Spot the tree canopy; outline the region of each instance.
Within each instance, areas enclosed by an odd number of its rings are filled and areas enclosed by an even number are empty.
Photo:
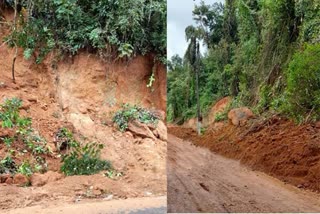
[[[25,57],[29,58],[35,55],[37,62],[41,62],[46,55],[54,49],[64,53],[74,55],[81,49],[85,49],[109,56],[129,57],[136,54],[143,54],[152,53],[157,54],[158,58],[164,59],[166,54],[166,0],[100,0],[96,1],[80,0],[54,0],[50,1],[38,0],[13,0],[7,2],[14,8],[15,1],[22,8],[19,12],[18,16],[19,27],[8,36],[5,40],[12,46],[16,45],[23,48]]]
[[[311,121],[320,119],[318,103],[319,97],[318,90],[320,71],[320,61],[315,59],[320,50],[320,5],[318,1],[308,0],[303,1],[289,0],[225,0],[224,4],[218,4],[208,5],[203,1],[194,8],[193,15],[196,25],[187,27],[186,32],[187,39],[189,31],[198,32],[208,49],[205,55],[201,57],[199,79],[200,101],[202,112],[207,112],[214,102],[225,96],[233,96],[232,106],[249,106],[258,114],[268,111],[279,113],[292,118],[299,122]],[[190,71],[186,58],[173,57],[169,63],[176,66],[169,67],[168,74],[168,116],[169,120],[181,123],[187,119],[195,116],[196,97],[195,90],[195,80]],[[304,98],[295,98],[298,92]]]

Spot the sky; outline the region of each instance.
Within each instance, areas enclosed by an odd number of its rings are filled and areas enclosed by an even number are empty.
[[[167,23],[167,51],[168,59],[171,59],[172,56],[176,54],[183,56],[187,47],[187,43],[185,37],[185,29],[186,27],[195,23],[192,18],[192,13],[195,4],[200,4],[200,0],[167,0],[167,10],[168,14]],[[203,0],[207,4],[212,4],[215,2],[225,2],[222,0]]]

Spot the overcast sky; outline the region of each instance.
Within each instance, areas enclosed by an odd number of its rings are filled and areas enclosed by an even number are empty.
[[[167,28],[167,49],[168,59],[170,59],[173,55],[177,54],[182,57],[187,47],[187,43],[185,37],[185,28],[189,25],[194,24],[192,17],[192,12],[195,4],[199,4],[201,0],[167,0],[168,15]],[[203,0],[207,4],[212,4],[215,2],[224,2],[224,0]]]

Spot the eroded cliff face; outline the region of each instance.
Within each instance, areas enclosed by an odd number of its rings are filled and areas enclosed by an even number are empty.
[[[111,121],[113,113],[124,103],[137,104],[143,107],[158,110],[165,112],[166,104],[166,73],[164,65],[154,64],[153,56],[138,56],[128,61],[121,60],[113,61],[102,61],[98,56],[84,52],[74,57],[53,64],[54,58],[51,54],[42,64],[35,64],[33,59],[27,61],[23,57],[23,52],[19,49],[15,67],[16,83],[12,83],[11,74],[12,62],[15,51],[4,44],[0,46],[0,103],[6,98],[16,97],[22,99],[23,105],[20,113],[31,118],[33,128],[45,139],[50,147],[54,148],[54,135],[60,127],[68,127],[78,136],[84,136],[88,141],[102,143],[105,147],[101,153],[101,157],[110,161],[118,171],[124,172],[125,177],[118,181],[114,181],[99,174],[86,177],[69,177],[59,182],[46,185],[45,188],[36,188],[34,192],[26,188],[25,192],[15,189],[19,187],[10,186],[3,193],[15,191],[16,194],[0,199],[0,206],[4,205],[9,199],[13,202],[5,206],[11,208],[24,203],[15,201],[25,195],[29,195],[31,199],[38,192],[44,192],[52,197],[52,200],[59,200],[59,196],[54,196],[50,188],[56,188],[64,194],[62,198],[68,197],[72,198],[76,195],[75,188],[85,192],[84,186],[88,183],[109,188],[115,198],[138,197],[145,196],[146,192],[155,195],[164,195],[166,191],[166,142],[160,139],[140,138],[129,132],[123,133],[114,128]],[[61,164],[60,158],[48,158],[49,171],[58,171]],[[0,27],[0,42],[9,30]],[[146,87],[153,72],[155,80],[151,88]],[[3,158],[5,154],[5,147],[0,147],[0,157]]]
[[[96,56],[83,53],[74,58],[73,62],[68,61],[60,62],[56,69],[49,68],[50,72],[55,74],[55,82],[57,89],[57,94],[59,98],[59,103],[64,110],[81,111],[104,111],[108,112],[114,110],[124,103],[137,104],[149,108],[153,108],[165,111],[166,103],[166,75],[165,66],[158,64],[154,64],[151,56],[139,56],[129,61],[107,62],[103,61]],[[154,70],[155,81],[151,88],[147,87],[148,81]]]

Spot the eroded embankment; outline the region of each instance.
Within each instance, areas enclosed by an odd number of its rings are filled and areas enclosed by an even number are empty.
[[[196,132],[191,129],[187,129],[178,127],[173,127],[169,128],[169,133],[184,139],[190,140],[197,145],[209,148],[212,151],[230,158],[237,159],[242,163],[256,170],[262,171],[283,181],[294,185],[300,188],[303,188],[318,192],[320,191],[320,126],[315,124],[308,124],[297,126],[293,122],[277,117],[273,117],[269,119],[261,121],[252,121],[244,127],[237,127],[227,124],[219,131],[209,130],[202,136],[197,136]]]
[[[16,83],[12,83],[11,74],[12,62],[15,51],[4,44],[0,44],[0,100],[1,104],[6,98],[20,98],[23,102],[23,106],[20,110],[20,114],[32,118],[32,127],[42,137],[46,140],[48,146],[53,150],[54,154],[47,157],[48,165],[48,171],[60,173],[61,160],[55,146],[55,139],[57,131],[62,127],[66,127],[74,132],[77,137],[87,141],[100,143],[105,146],[101,153],[102,159],[110,160],[115,169],[123,175],[117,179],[110,179],[101,173],[97,175],[60,177],[56,179],[47,179],[39,184],[28,188],[19,187],[14,184],[0,183],[0,209],[8,209],[62,202],[72,202],[88,198],[99,198],[118,199],[149,196],[166,195],[166,142],[158,139],[139,138],[129,132],[122,133],[115,128],[112,123],[112,114],[124,103],[138,104],[143,107],[163,111],[165,107],[166,72],[163,65],[155,64],[151,56],[138,56],[128,61],[103,61],[98,56],[83,52],[73,58],[55,63],[51,55],[41,64],[35,64],[33,59],[27,60],[23,59],[23,52],[19,49],[15,67]],[[0,148],[0,157],[1,161],[8,153],[7,148],[1,141]],[[146,86],[153,71],[156,80],[151,89]],[[9,31],[1,25],[0,30],[0,42]],[[6,136],[5,130],[0,128],[0,136]],[[19,159],[27,159],[26,155]]]

